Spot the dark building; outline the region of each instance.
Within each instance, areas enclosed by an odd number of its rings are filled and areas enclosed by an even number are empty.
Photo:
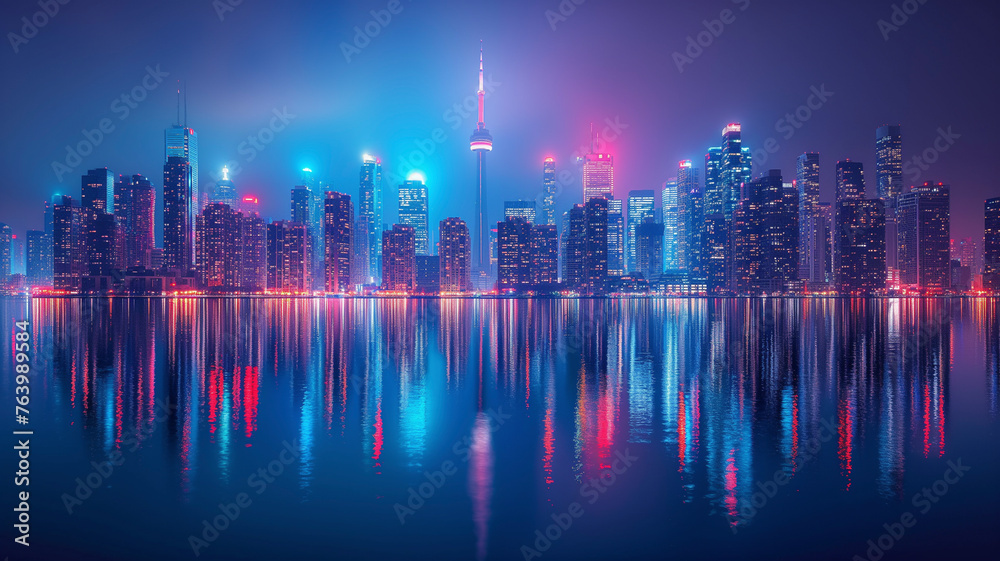
[[[509,217],[497,225],[498,255],[498,291],[522,289],[531,283],[531,255],[532,225],[522,216]]]
[[[563,233],[563,271],[562,280],[566,287],[572,290],[581,291],[585,288],[584,265],[584,258],[586,251],[586,207],[582,204],[575,204],[568,213]]]
[[[884,292],[886,285],[885,250],[885,212],[884,203],[879,199],[847,199],[838,202],[836,206],[836,217],[837,229],[835,235],[836,244],[834,266],[837,289],[841,294],[858,295],[866,295]]]
[[[62,290],[74,291],[80,289],[80,277],[84,274],[85,258],[85,244],[82,239],[81,226],[81,209],[75,205],[71,197],[62,195],[61,201],[53,205],[53,262],[54,288]]]
[[[531,233],[530,266],[530,284],[535,286],[554,285],[558,282],[558,235],[555,225],[540,224],[533,227]]]
[[[705,215],[702,233],[702,259],[707,291],[711,294],[721,294],[727,292],[727,257],[729,245],[729,223],[721,212]]]
[[[396,224],[391,229],[384,231],[382,237],[383,271],[382,290],[393,292],[412,292],[415,288],[415,276],[416,272],[415,257],[415,229],[409,226]]]
[[[894,272],[899,270],[898,242],[897,198],[903,193],[904,187],[902,175],[902,142],[900,126],[885,125],[876,129],[876,152],[875,173],[878,198],[882,199],[886,206],[886,238],[887,268]]]
[[[33,286],[52,286],[52,270],[53,262],[52,258],[53,242],[51,236],[40,230],[28,230],[27,234],[26,253],[26,270],[27,282]]]
[[[437,294],[440,290],[440,256],[415,256],[416,274],[416,292],[421,294],[432,295]]]
[[[89,170],[86,175],[82,175],[81,196],[81,208],[99,210],[103,212],[113,212],[114,206],[113,194],[114,190],[114,177],[112,172],[106,168]]]
[[[12,229],[6,224],[0,222],[0,288],[6,283],[7,278],[11,273],[12,264],[13,240],[14,235]]]
[[[586,227],[585,232],[585,248],[583,263],[583,274],[586,292],[592,294],[603,294],[607,291],[608,275],[608,214],[609,202],[606,198],[594,197],[587,202],[585,210]]]
[[[664,227],[662,223],[656,223],[651,218],[636,227],[636,254],[638,270],[647,281],[657,278],[663,273],[663,239]]]
[[[864,199],[866,196],[866,190],[862,163],[848,160],[838,161],[836,165],[836,201]]]
[[[439,269],[440,273],[439,288],[441,292],[452,293],[466,292],[472,289],[471,276],[472,239],[466,222],[459,218],[451,217],[441,221],[439,225]]]
[[[87,273],[91,276],[110,276],[116,267],[117,244],[116,237],[118,226],[114,215],[92,208],[81,208],[81,214],[83,228],[85,232],[86,247]]]
[[[734,279],[731,288],[740,294],[753,294],[782,292],[789,282],[797,278],[798,246],[798,192],[784,187],[780,170],[773,170],[745,185],[744,195],[733,215],[732,228],[732,250],[734,262]]]
[[[325,265],[325,287],[327,292],[349,292],[351,288],[351,270],[353,249],[352,228],[354,221],[354,213],[353,206],[350,196],[336,192],[327,192],[325,202],[324,231]]]
[[[898,227],[900,282],[902,286],[931,293],[941,293],[951,289],[950,242],[950,187],[940,183],[926,182],[923,186],[916,187],[898,197],[897,212]]]
[[[1000,197],[986,200],[985,207],[984,258],[983,281],[984,288],[995,293],[1000,293]]]
[[[192,267],[193,259],[193,227],[190,210],[196,203],[193,199],[193,181],[191,165],[187,158],[171,155],[164,166],[163,234],[164,268],[176,274],[186,275]]]
[[[155,246],[155,190],[150,181],[141,175],[133,175],[127,183],[123,179],[116,183],[116,216],[122,216],[124,229],[125,268],[140,267],[147,269],[152,268],[152,253]]]
[[[818,153],[804,153],[797,158],[796,185],[798,191],[799,257],[798,275],[799,279],[814,280],[811,273],[818,268],[814,260],[817,256],[816,243],[819,239],[815,235],[817,213],[820,195],[820,158]]]

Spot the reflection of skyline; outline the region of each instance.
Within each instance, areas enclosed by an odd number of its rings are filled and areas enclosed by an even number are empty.
[[[589,479],[609,467],[615,451],[626,444],[664,450],[680,477],[682,502],[706,497],[714,510],[733,522],[772,462],[792,477],[818,463],[836,466],[841,488],[850,493],[859,474],[874,473],[878,492],[887,498],[902,498],[908,460],[945,457],[948,439],[950,376],[959,329],[973,330],[986,358],[989,415],[997,415],[999,350],[996,301],[789,301],[731,300],[468,302],[459,301],[115,300],[34,300],[32,306],[39,341],[51,341],[52,391],[66,425],[78,425],[95,457],[122,446],[127,435],[152,428],[161,402],[175,408],[163,423],[164,443],[177,464],[179,494],[186,495],[211,483],[206,477],[230,482],[243,449],[254,448],[290,422],[275,415],[278,410],[294,416],[293,436],[301,442],[302,456],[296,467],[300,486],[307,490],[322,480],[322,447],[356,434],[363,444],[343,459],[373,471],[437,469],[436,432],[459,411],[502,407],[536,428],[537,442],[516,452],[535,455],[537,484],[548,502],[561,481]],[[837,431],[818,461],[804,451],[826,420]],[[470,466],[485,478],[485,466],[506,451],[494,442]],[[477,487],[477,517],[487,516],[489,498]],[[468,425],[466,433],[488,438]]]

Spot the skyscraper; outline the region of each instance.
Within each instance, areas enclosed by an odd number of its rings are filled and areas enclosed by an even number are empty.
[[[862,163],[848,160],[837,161],[836,168],[836,201],[866,199],[866,188]]]
[[[297,222],[278,221],[267,224],[267,277],[268,289],[281,292],[296,293],[308,293],[312,286],[308,228],[304,224]]]
[[[196,267],[199,285],[205,292],[223,294],[235,292],[239,289],[242,271],[241,222],[242,216],[226,203],[209,203],[196,218]]]
[[[530,283],[535,286],[546,285],[553,285],[558,282],[558,235],[555,225],[540,224],[533,227],[531,233],[531,244]]]
[[[350,196],[336,192],[327,192],[325,202],[324,230],[325,266],[325,287],[327,292],[340,293],[349,292],[351,288],[351,272],[353,248],[352,237],[352,227],[354,223],[354,213],[353,206]]]
[[[741,130],[741,123],[731,123],[723,129],[722,145],[720,150],[719,171],[719,176],[722,210],[727,219],[731,218],[734,209],[740,197],[741,186],[750,181],[752,165],[750,150],[742,145]]]
[[[814,260],[818,255],[814,244],[821,239],[815,235],[817,210],[819,204],[820,188],[820,161],[818,153],[803,153],[797,158],[796,177],[795,185],[798,191],[798,212],[799,234],[798,261],[798,277],[802,279],[815,280],[810,274],[817,269]]]
[[[366,283],[370,283],[377,279],[381,279],[381,269],[382,249],[381,236],[383,220],[383,201],[382,168],[379,158],[366,154],[363,158],[363,162],[360,173],[359,200],[359,228],[355,235],[364,238],[364,247],[367,253],[357,265],[362,268]]]
[[[600,138],[592,133],[592,143],[591,152],[584,156],[583,171],[582,177],[584,194],[584,205],[592,198],[599,197],[610,199],[614,196],[614,160],[611,154],[600,152]]]
[[[604,294],[607,289],[609,270],[609,209],[609,201],[601,197],[594,197],[585,205],[585,249],[583,257],[583,276],[585,284],[585,290],[590,294]]]
[[[722,151],[721,147],[713,147],[708,150],[705,157],[704,211],[706,215],[719,214],[724,214],[724,196],[722,190],[721,172],[722,160]]]
[[[567,214],[563,230],[564,241],[563,246],[563,268],[562,283],[571,290],[582,292],[585,288],[585,256],[587,247],[586,234],[586,206],[582,204],[575,204]]]
[[[440,293],[440,257],[436,255],[428,255],[426,256],[415,256],[415,291],[420,294],[431,295]]]
[[[114,177],[112,172],[106,168],[92,169],[82,176],[81,195],[81,207],[91,209],[99,210],[103,212],[113,212],[114,206]]]
[[[242,252],[242,265],[240,283],[240,288],[242,292],[257,293],[265,291],[267,284],[267,238],[266,225],[257,211],[244,211],[241,215],[241,225],[240,232],[241,240],[239,246]]]
[[[398,187],[398,214],[400,223],[412,227],[415,234],[415,247],[416,255],[430,255],[429,216],[428,190],[422,178],[417,174],[411,174],[411,177]]]
[[[535,201],[516,200],[518,201],[506,201],[504,204],[504,218],[520,217],[525,219],[529,224],[536,224],[536,206]]]
[[[927,182],[898,196],[897,216],[898,224],[900,281],[901,285],[929,293],[940,294],[950,289],[951,268],[950,263],[950,187],[941,183]]]
[[[483,48],[481,43],[479,74],[479,86],[477,91],[478,103],[478,122],[476,128],[470,138],[470,148],[477,156],[477,174],[475,231],[473,235],[473,241],[474,267],[480,284],[484,278],[488,279],[490,275],[490,233],[491,225],[488,218],[487,205],[488,199],[486,169],[486,154],[493,150],[493,139],[485,125],[485,102]]]
[[[734,213],[733,222],[734,283],[732,288],[739,293],[746,294],[775,293],[783,291],[789,282],[797,277],[798,235],[798,215],[797,194],[783,185],[780,169],[771,171],[746,185],[746,197],[741,200]]]
[[[450,293],[471,291],[471,239],[467,225],[462,219],[452,217],[441,221],[439,225],[439,264],[440,282],[439,287],[441,291]]]
[[[881,199],[846,198],[836,203],[836,221],[834,261],[835,280],[839,293],[847,295],[869,295],[883,292],[886,287],[885,246],[885,213],[884,204]]]
[[[12,248],[13,229],[8,225],[0,222],[0,287],[6,283],[7,277],[11,274]]]
[[[637,264],[634,270],[641,273],[646,280],[652,280],[657,278],[663,273],[663,249],[664,229],[663,224],[654,222],[652,218],[647,218],[646,221],[636,227],[636,246]]]
[[[84,273],[85,257],[85,245],[81,240],[81,230],[80,209],[69,196],[62,196],[60,201],[53,205],[53,262],[54,288],[64,290],[72,291],[80,289],[80,277]]]
[[[193,240],[194,219],[196,215],[189,212],[198,205],[193,198],[197,196],[192,184],[195,179],[191,164],[187,159],[179,156],[169,156],[164,167],[163,233],[164,267],[175,274],[185,277],[192,268],[194,247]]]
[[[699,171],[690,160],[683,160],[678,164],[677,193],[677,212],[676,237],[678,252],[676,268],[684,271],[695,277],[702,277],[701,254],[701,235],[703,227],[703,202],[699,182]],[[665,227],[668,218],[665,214],[662,219]]]
[[[155,247],[155,190],[150,181],[143,176],[136,174],[131,177],[124,189],[122,207],[119,214],[124,215],[125,249],[126,256],[125,263],[125,268],[138,267],[148,269],[152,267],[152,253]]]
[[[983,253],[984,264],[983,273],[983,285],[985,289],[1000,294],[1000,197],[985,200],[985,223]]]
[[[877,128],[876,133],[876,155],[875,172],[878,197],[884,200],[893,199],[903,193],[904,186],[902,176],[902,149],[901,126],[884,125]]]
[[[680,221],[679,194],[678,179],[672,178],[663,184],[661,192],[661,199],[662,217],[664,228],[664,237],[662,248],[664,259],[664,268],[668,271],[679,271],[683,260],[680,254],[682,249],[678,239],[682,233]]]
[[[167,172],[165,167],[164,190],[164,255],[165,267],[169,269],[183,269],[185,274],[192,268],[194,249],[194,227],[196,216],[200,213],[199,156],[198,134],[186,125],[186,100],[185,102],[183,120],[180,109],[180,95],[178,95],[178,123],[165,130],[165,164],[170,164],[171,158],[180,158],[186,162],[182,185],[180,176],[172,178],[171,189],[184,191],[173,198],[173,204],[182,203],[186,206],[187,215],[182,222],[178,216],[171,216],[175,231],[177,225],[184,225],[183,235],[187,236],[187,241],[182,244],[176,241],[172,242],[174,251],[168,250],[166,235]],[[187,258],[178,257],[177,249],[187,251]],[[172,174],[178,173],[180,168],[175,167]],[[177,231],[171,233],[176,236]],[[179,212],[180,208],[173,211]]]
[[[540,224],[555,225],[555,199],[557,194],[556,173],[556,166],[554,158],[548,156],[543,163],[543,192]]]
[[[391,230],[387,230],[382,233],[383,255],[383,271],[382,290],[394,292],[412,292],[415,288],[415,276],[416,272],[415,257],[415,230],[410,226],[395,223]]]
[[[631,190],[628,196],[627,217],[628,215],[626,244],[628,263],[625,272],[635,272],[640,270],[637,251],[637,236],[636,232],[639,225],[645,223],[646,219],[654,217],[655,201],[655,195],[653,190]]]
[[[234,184],[229,178],[229,170],[225,166],[222,171],[222,178],[216,183],[215,188],[210,198],[210,202],[226,204],[234,211],[239,210],[239,198]]]
[[[497,232],[498,238],[498,281],[497,286],[500,291],[521,289],[531,283],[531,253],[532,227],[530,223],[521,216],[507,217],[503,222],[498,223]]]
[[[27,282],[32,286],[52,286],[52,256],[53,244],[51,236],[43,231],[37,230],[28,230],[26,238],[26,270]]]
[[[607,260],[607,276],[622,276],[626,274],[626,234],[625,217],[622,200],[611,198],[607,200],[607,226],[606,230],[607,240],[607,248],[606,252]]]

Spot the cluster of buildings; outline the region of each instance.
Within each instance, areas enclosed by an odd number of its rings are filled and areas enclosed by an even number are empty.
[[[44,205],[45,230],[29,230],[22,239],[0,223],[0,279],[6,291],[65,294],[447,294],[538,294],[593,295],[621,294],[728,295],[824,294],[860,295],[1000,292],[1000,198],[985,201],[986,228],[983,240],[950,238],[950,186],[934,181],[904,189],[901,127],[885,126],[876,129],[875,196],[869,197],[862,162],[843,160],[836,163],[835,201],[820,202],[820,154],[802,153],[791,182],[777,169],[752,177],[752,151],[743,144],[740,123],[725,126],[719,146],[709,148],[700,169],[691,160],[680,161],[676,175],[656,190],[631,190],[625,200],[616,196],[614,158],[593,134],[591,151],[580,159],[583,200],[559,215],[555,206],[561,186],[553,157],[543,160],[540,196],[534,201],[506,201],[502,222],[489,221],[486,163],[494,141],[485,125],[485,97],[481,51],[478,122],[469,141],[476,160],[476,213],[472,226],[456,216],[439,221],[435,232],[429,219],[429,191],[424,177],[415,171],[397,188],[398,220],[394,225],[384,222],[384,191],[381,160],[365,154],[360,168],[357,198],[323,188],[308,168],[290,194],[290,219],[262,219],[256,196],[241,196],[226,172],[210,189],[199,186],[198,135],[181,122],[166,129],[162,197],[162,244],[156,244],[156,188],[144,175],[116,176],[106,168],[90,170],[82,177],[80,198],[58,195]]]

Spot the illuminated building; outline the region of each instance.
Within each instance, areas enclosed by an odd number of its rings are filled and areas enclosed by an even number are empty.
[[[208,293],[234,293],[239,289],[242,271],[241,222],[242,215],[227,204],[221,203],[209,203],[196,219],[196,267],[200,289]]]
[[[479,86],[477,91],[478,103],[478,120],[476,128],[470,138],[470,149],[475,153],[477,160],[476,195],[476,202],[473,241],[473,262],[477,284],[481,289],[483,284],[487,283],[490,276],[491,265],[490,242],[489,244],[490,227],[487,204],[488,198],[486,168],[486,155],[493,150],[493,139],[485,125],[485,100],[484,77],[483,50],[481,45],[479,72]]]
[[[585,289],[585,279],[584,274],[586,245],[586,206],[582,204],[577,204],[567,213],[563,230],[563,267],[562,282],[569,289],[579,291]]]
[[[336,293],[350,292],[351,288],[351,273],[353,249],[352,234],[352,229],[354,222],[354,210],[350,196],[336,192],[327,192],[325,202],[324,225],[325,271],[325,291]]]
[[[365,279],[365,284],[381,278],[381,253],[382,249],[381,238],[383,219],[383,201],[382,168],[380,160],[366,153],[363,157],[363,162],[360,173],[358,220],[358,228],[354,235],[360,238],[365,252],[358,260],[357,266],[361,269],[361,274]]]
[[[115,216],[97,209],[89,208],[81,208],[81,226],[84,232],[86,247],[86,253],[87,271],[90,276],[109,276],[115,268],[116,260],[116,247],[117,227]]]
[[[607,202],[607,225],[606,229],[607,239],[607,247],[606,251],[607,261],[607,275],[612,276],[622,276],[626,273],[625,268],[625,242],[625,219],[622,200],[610,198]]]
[[[12,250],[13,230],[6,224],[0,222],[0,287],[4,284],[11,273]]]
[[[394,224],[391,230],[384,231],[382,235],[383,257],[383,271],[382,290],[393,292],[412,292],[415,287],[415,275],[416,271],[415,258],[415,231],[411,226],[400,224]]]
[[[251,195],[247,195],[241,198],[240,211],[248,216],[259,215],[259,202],[258,197]]]
[[[628,195],[627,206],[628,219],[626,243],[628,263],[626,268],[627,272],[639,271],[639,263],[637,255],[636,231],[639,225],[645,223],[646,219],[654,217],[655,197],[653,190],[631,190]],[[680,235],[679,230],[676,235]]]
[[[682,260],[680,253],[681,247],[678,239],[680,235],[680,213],[678,193],[678,182],[674,177],[663,184],[661,192],[661,211],[664,230],[663,252],[664,256],[664,269],[668,271],[676,271],[680,269]]]
[[[983,282],[984,288],[995,293],[1000,292],[1000,198],[993,198],[985,201],[985,224],[983,254],[984,265],[983,272]]]
[[[266,226],[264,221],[257,212],[240,214],[240,234],[241,238],[239,246],[242,251],[241,275],[239,284],[242,291],[253,293],[263,292],[267,287],[267,239]]]
[[[466,292],[472,290],[471,279],[471,237],[466,223],[461,219],[453,217],[441,221],[439,225],[440,287],[441,292]]]
[[[114,183],[113,173],[106,168],[92,169],[82,176],[81,195],[81,208],[93,209],[105,212],[114,211],[114,199],[113,195]]]
[[[163,195],[163,233],[164,269],[185,277],[192,268],[194,247],[193,240],[194,218],[197,215],[190,212],[197,205],[195,201],[196,192],[192,184],[194,177],[191,161],[178,156],[169,156],[164,168]]]
[[[440,290],[440,256],[416,256],[415,259],[416,272],[415,277],[415,291],[420,294],[431,295],[438,294]]]
[[[596,197],[611,199],[614,195],[614,163],[612,154],[600,153],[599,142],[599,137],[592,134],[592,144],[591,153],[584,155],[582,182],[583,180],[584,200],[585,205],[591,199]]]
[[[750,150],[742,145],[741,130],[741,123],[731,123],[724,128],[719,162],[718,179],[720,184],[717,188],[721,194],[722,211],[727,220],[731,219],[733,211],[740,197],[741,186],[750,181],[752,164]]]
[[[898,196],[897,208],[900,282],[902,286],[926,292],[940,294],[951,288],[950,243],[950,187],[941,183],[926,183]]]
[[[823,268],[814,261],[821,255],[816,251],[816,242],[822,240],[822,232],[817,232],[816,228],[819,223],[816,219],[820,193],[820,159],[818,153],[802,153],[797,160],[795,185],[797,189],[798,201],[799,242],[798,253],[798,278],[813,281],[817,280],[813,273]]]
[[[734,261],[734,276],[732,289],[741,294],[775,293],[784,291],[789,282],[797,277],[798,236],[797,219],[798,214],[797,193],[783,184],[780,170],[772,170],[751,182],[745,188],[746,195],[739,203],[732,219],[732,237]]]
[[[602,294],[606,292],[608,280],[609,246],[609,200],[595,196],[585,205],[585,247],[583,263],[583,275],[586,291],[591,294]]]
[[[887,268],[892,275],[899,269],[898,254],[898,231],[896,211],[897,199],[904,191],[903,174],[901,126],[884,125],[876,129],[876,152],[875,175],[878,197],[882,199],[886,206],[886,240]]]
[[[229,170],[225,166],[222,171],[222,178],[216,184],[212,195],[210,201],[214,203],[220,203],[228,205],[232,210],[239,210],[239,200],[234,183],[228,178]]]
[[[664,228],[663,224],[654,222],[652,218],[647,218],[645,222],[636,227],[636,248],[637,262],[636,271],[640,272],[647,281],[657,278],[663,273],[663,250]]]
[[[865,199],[866,195],[866,188],[862,163],[848,160],[838,161],[836,165],[836,201],[853,200]]]
[[[504,204],[504,218],[520,217],[525,219],[529,224],[536,224],[536,205],[534,201],[529,201],[519,200],[517,201],[506,201]]]
[[[27,282],[32,286],[52,286],[52,256],[53,244],[51,236],[44,231],[36,230],[28,230],[26,238],[26,270]]]
[[[544,285],[555,285],[558,281],[559,238],[555,225],[540,224],[533,227],[531,232],[530,269],[531,278],[530,283],[535,286]]]
[[[532,228],[530,223],[521,216],[507,218],[497,226],[498,254],[498,289],[502,291],[522,288],[531,283],[531,248]]]
[[[398,215],[400,223],[412,227],[415,234],[415,247],[416,255],[430,255],[429,218],[428,191],[422,177],[415,173],[398,188]]]
[[[555,221],[554,209],[557,192],[556,173],[556,166],[554,158],[548,156],[543,163],[543,190],[541,215],[542,213],[541,224],[554,225]]]
[[[144,269],[152,269],[152,252],[155,247],[155,205],[156,191],[150,181],[143,176],[137,174],[132,176],[126,184],[124,177],[120,181],[123,185],[121,207],[118,212],[124,217],[124,228],[125,268],[140,267]]]
[[[694,277],[701,277],[703,273],[701,258],[702,253],[701,242],[701,237],[703,226],[703,202],[699,182],[699,170],[695,168],[690,160],[679,161],[677,183],[677,198],[676,241],[677,247],[676,268],[687,272]],[[665,228],[668,218],[665,212],[662,219]]]
[[[885,214],[884,203],[879,199],[847,198],[836,202],[836,219],[834,265],[835,282],[838,292],[849,295],[867,295],[885,292],[887,280],[885,264]]]
[[[309,237],[307,225],[295,222],[279,221],[267,224],[267,288],[274,291],[300,293],[309,292],[311,285],[311,265],[309,257]]]

